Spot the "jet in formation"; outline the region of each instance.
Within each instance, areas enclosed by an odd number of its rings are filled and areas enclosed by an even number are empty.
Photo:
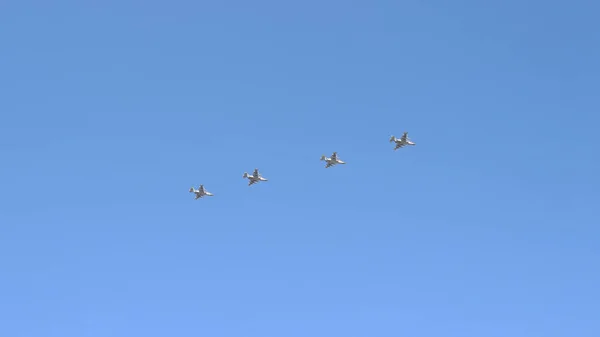
[[[401,138],[396,138],[396,137],[392,135],[389,141],[395,143],[395,147],[394,150],[396,150],[403,147],[407,145],[415,145],[415,143],[411,141],[408,137],[408,132],[404,132]]]
[[[191,187],[189,191],[191,193],[195,193],[195,200],[196,200],[205,196],[213,196],[213,194],[205,190],[204,186],[202,185],[200,185],[197,191],[194,187]]]
[[[246,172],[244,172],[243,177],[249,180],[248,186],[249,186],[258,182],[263,181],[268,181],[267,179],[261,176],[258,169],[255,169],[252,175],[250,175]]]
[[[325,168],[328,168],[337,164],[346,164],[346,163],[338,158],[337,153],[338,152],[333,152],[333,153],[330,158],[328,158],[324,155],[321,156],[320,160],[325,161],[326,161],[326,165]]]

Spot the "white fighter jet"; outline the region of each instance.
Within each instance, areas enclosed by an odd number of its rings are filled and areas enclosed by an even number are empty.
[[[339,164],[346,164],[346,163],[338,158],[337,153],[338,152],[333,152],[331,158],[328,158],[324,155],[321,156],[320,160],[328,162],[327,163],[325,167],[326,168],[328,168],[334,165]]]
[[[249,181],[249,182],[248,186],[261,181],[268,181],[268,180],[261,176],[258,170],[259,169],[255,169],[252,175],[250,175],[246,172],[244,172],[243,177],[243,178],[247,178]]]
[[[213,196],[213,194],[205,190],[204,186],[202,185],[200,185],[198,190],[194,189],[194,187],[191,187],[189,191],[191,193],[195,193],[195,200],[196,200],[205,196]]]
[[[396,150],[403,147],[407,145],[415,145],[415,143],[411,141],[410,140],[408,137],[408,132],[404,132],[401,138],[396,138],[396,137],[392,135],[389,141],[391,142],[395,142],[395,146],[394,150]]]

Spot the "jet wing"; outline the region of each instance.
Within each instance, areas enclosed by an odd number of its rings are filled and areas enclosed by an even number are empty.
[[[259,176],[259,172],[258,169],[255,169],[253,173],[254,178],[255,177],[258,177]]]
[[[404,132],[401,138],[402,143],[403,142],[406,142],[408,137],[408,133],[406,132]]]
[[[336,159],[337,161],[337,152],[333,152],[332,157],[331,155],[331,160],[335,161]]]
[[[199,190],[199,191],[201,194],[205,194],[205,190],[203,185],[200,185]]]

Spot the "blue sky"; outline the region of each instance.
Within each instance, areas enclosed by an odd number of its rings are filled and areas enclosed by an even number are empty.
[[[588,1],[311,1],[101,1],[10,1],[0,4],[0,184],[0,335],[14,337],[202,336],[221,337],[341,336],[508,337],[598,336],[600,332],[599,163],[598,150],[600,50],[599,4]],[[417,145],[394,152],[388,138],[407,130]],[[325,170],[318,157],[335,151],[349,164]],[[258,167],[269,181],[249,187],[241,175]],[[202,184],[217,196],[196,201],[187,189]]]

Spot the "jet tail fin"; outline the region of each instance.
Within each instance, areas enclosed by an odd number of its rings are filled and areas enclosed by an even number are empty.
[[[192,187],[191,186],[189,190],[190,194],[192,192],[194,192],[194,188]]]
[[[389,140],[390,142],[394,142],[396,139],[396,137],[392,135]]]
[[[246,172],[244,172],[243,177],[243,178],[247,178],[248,177],[248,173]]]
[[[326,159],[326,156],[324,155],[322,155],[320,159],[322,161]]]

